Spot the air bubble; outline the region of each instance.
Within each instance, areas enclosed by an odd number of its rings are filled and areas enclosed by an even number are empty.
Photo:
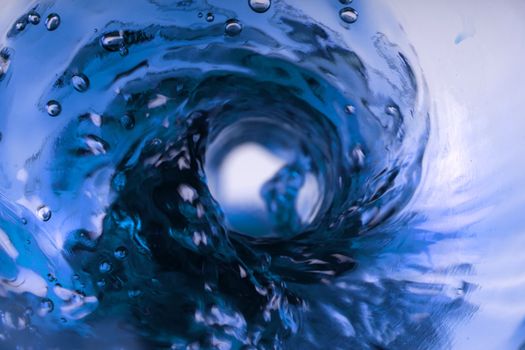
[[[352,157],[354,165],[357,170],[359,170],[363,168],[365,164],[365,155],[363,150],[361,146],[357,145],[352,151]]]
[[[385,111],[387,115],[394,116],[399,116],[400,114],[399,108],[396,106],[394,105],[390,105],[386,107]]]
[[[101,37],[100,42],[101,46],[106,50],[112,52],[121,51],[125,44],[124,33],[123,31],[114,31],[116,32],[111,32],[106,34]]]
[[[107,282],[103,279],[99,279],[101,280],[97,281],[97,285],[100,289],[101,288],[105,287],[106,283]]]
[[[126,114],[120,118],[120,123],[122,127],[128,130],[130,130],[134,128],[135,124],[135,119],[132,115],[128,114]]]
[[[44,206],[39,207],[37,210],[37,215],[39,218],[41,220],[45,222],[49,221],[52,215],[50,208],[44,205]]]
[[[16,30],[18,31],[22,31],[24,30],[26,26],[26,22],[24,21],[18,21],[15,25]]]
[[[40,22],[41,18],[39,14],[35,12],[30,12],[32,13],[29,13],[27,18],[28,22],[34,25],[38,25]]]
[[[48,298],[45,298],[41,300],[40,305],[39,313],[42,315],[48,314],[54,310],[54,305],[53,301]]]
[[[131,298],[137,298],[141,296],[142,294],[143,293],[139,290],[129,290],[128,292],[128,296]]]
[[[242,25],[238,20],[234,19],[229,19],[231,20],[226,21],[225,28],[225,34],[229,36],[236,36],[240,34],[242,30]]]
[[[10,65],[9,54],[7,50],[8,49],[4,49],[0,51],[0,80],[2,80],[5,75],[6,75]]]
[[[57,116],[61,113],[62,109],[61,105],[56,101],[54,100],[52,100],[48,102],[46,106],[47,112],[49,115],[53,117]]]
[[[124,46],[120,48],[119,53],[123,57],[128,55],[129,53],[129,51],[127,47]]]
[[[355,114],[356,108],[355,110],[355,106],[351,105],[346,105],[344,109],[345,113],[352,115]]]
[[[114,255],[116,259],[123,260],[127,257],[128,253],[128,251],[126,247],[121,246],[121,247],[116,248],[114,252]]]
[[[212,13],[208,13],[206,16],[206,21],[209,22],[213,22],[215,17],[214,16]]]
[[[356,10],[350,7],[346,7],[342,9],[341,9],[339,13],[341,19],[345,22],[350,24],[356,22],[358,17],[358,14]]]
[[[61,21],[59,15],[55,13],[51,13],[47,18],[45,23],[47,30],[52,31],[56,30],[59,26]]]
[[[77,74],[72,76],[71,81],[75,90],[79,91],[80,92],[84,92],[88,90],[90,83],[88,77],[83,74]]]
[[[99,266],[99,271],[102,273],[107,273],[111,271],[112,267],[112,266],[109,262],[105,261],[103,261]]]
[[[339,0],[340,3],[344,5],[348,5],[348,4],[352,3],[353,0]]]
[[[249,5],[252,10],[258,13],[263,13],[267,11],[270,8],[271,4],[271,0],[249,0]]]
[[[91,154],[96,155],[106,154],[109,146],[103,139],[97,136],[93,135],[89,135],[85,137],[84,136],[84,140],[88,150],[89,150]]]

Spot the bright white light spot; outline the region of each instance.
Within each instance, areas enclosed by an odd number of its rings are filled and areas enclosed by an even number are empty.
[[[224,159],[219,169],[218,188],[211,188],[212,194],[224,207],[235,206],[242,204],[258,205],[256,206],[264,209],[264,203],[260,195],[260,191],[265,182],[272,178],[277,171],[285,165],[285,161],[272,153],[263,147],[255,143],[245,143],[231,151]]]

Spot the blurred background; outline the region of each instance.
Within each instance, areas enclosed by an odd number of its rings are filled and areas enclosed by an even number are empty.
[[[525,57],[525,2],[517,0],[489,1],[427,1],[397,0],[390,3],[419,57],[429,85],[435,109],[431,141],[438,157],[426,158],[426,173],[421,191],[425,192],[429,212],[442,219],[432,221],[447,227],[455,226],[470,233],[472,238],[466,247],[456,247],[474,258],[475,271],[471,282],[479,286],[470,299],[480,307],[472,318],[456,327],[455,344],[457,349],[479,348],[484,349],[518,348],[525,338],[525,333],[522,325],[525,315],[525,276],[523,268],[525,260],[525,219],[522,213],[525,206],[525,179],[523,150],[525,152],[525,73],[522,67]]]

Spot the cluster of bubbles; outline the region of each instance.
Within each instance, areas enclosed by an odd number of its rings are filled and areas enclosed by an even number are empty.
[[[40,24],[41,20],[41,15],[35,11],[30,11],[27,15],[20,18],[15,24],[15,29],[18,31],[23,31],[26,27],[29,23],[30,24],[35,26]],[[61,20],[59,15],[55,13],[50,13],[46,18],[44,24],[48,31],[55,31],[59,27]]]

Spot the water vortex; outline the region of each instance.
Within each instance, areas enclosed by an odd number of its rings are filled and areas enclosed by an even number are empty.
[[[371,326],[365,314],[378,312],[386,301],[369,304],[363,295],[378,299],[386,285],[397,296],[407,291],[389,279],[355,282],[386,244],[403,226],[405,207],[418,185],[429,128],[429,101],[426,87],[414,53],[395,21],[370,4],[358,2],[304,4],[293,1],[185,1],[165,0],[68,2],[59,0],[38,2],[12,26],[0,58],[0,158],[4,159],[3,174],[1,227],[19,251],[30,242],[35,252],[30,259],[0,255],[7,263],[0,268],[4,291],[21,292],[12,282],[32,275],[35,282],[7,309],[13,315],[29,306],[36,313],[25,318],[32,327],[8,331],[7,341],[34,344],[22,335],[29,331],[46,346],[64,346],[64,339],[75,339],[81,346],[127,344],[131,347],[185,349],[210,348],[231,349],[317,348],[327,343],[322,326],[312,329],[318,316],[346,326],[331,348],[393,346],[420,321],[398,313]],[[419,330],[437,332],[431,320]],[[399,331],[388,330],[391,324],[400,324]],[[23,141],[25,145],[18,150],[12,146]]]

